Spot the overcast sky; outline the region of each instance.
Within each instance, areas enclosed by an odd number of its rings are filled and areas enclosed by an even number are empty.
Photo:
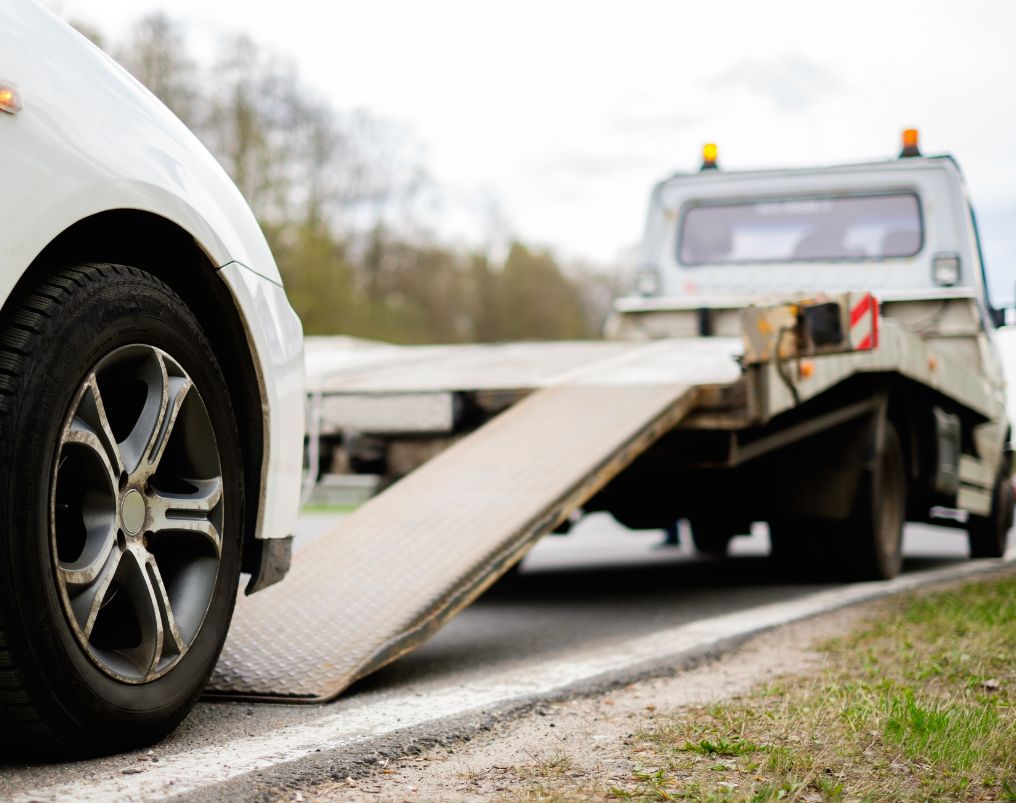
[[[895,156],[902,127],[920,127],[924,152],[951,151],[960,159],[980,216],[993,284],[1000,300],[1010,300],[1016,280],[1016,2],[748,2],[713,0],[706,2],[453,2],[442,0],[290,0],[268,3],[234,0],[48,0],[64,16],[87,21],[117,40],[141,13],[163,8],[208,48],[219,34],[242,31],[297,64],[305,81],[341,109],[361,107],[403,124],[421,145],[427,167],[444,192],[438,225],[446,235],[480,241],[495,204],[518,236],[552,246],[564,255],[604,262],[638,241],[650,185],[671,171],[697,168],[702,142],[717,141],[722,166],[730,168],[819,164]]]

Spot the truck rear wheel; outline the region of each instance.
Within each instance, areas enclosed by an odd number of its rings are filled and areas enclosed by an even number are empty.
[[[795,573],[815,580],[831,574],[853,580],[889,579],[899,573],[902,563],[902,535],[906,506],[906,482],[901,445],[895,430],[887,421],[882,446],[872,466],[862,473],[850,515],[842,521],[794,517],[770,521],[771,557]]]
[[[999,475],[994,488],[991,512],[987,517],[971,516],[968,523],[968,535],[971,558],[999,558],[1005,555],[1009,531],[1013,525],[1014,498],[1011,480],[1004,469]]]
[[[844,563],[852,579],[865,580],[890,579],[898,574],[902,565],[902,534],[906,508],[906,481],[901,444],[895,429],[890,422],[886,422],[882,448],[878,451],[873,466],[862,474],[851,515],[843,524],[843,532],[839,542],[846,553]]]

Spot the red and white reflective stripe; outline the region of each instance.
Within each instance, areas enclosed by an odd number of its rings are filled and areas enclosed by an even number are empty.
[[[850,295],[850,343],[853,350],[871,350],[878,347],[878,300],[870,293]]]

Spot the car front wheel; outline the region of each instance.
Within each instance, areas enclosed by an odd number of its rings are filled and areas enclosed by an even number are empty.
[[[85,754],[136,746],[157,740],[174,728],[192,707],[213,668],[228,629],[239,577],[243,503],[242,469],[237,430],[225,380],[199,323],[172,289],[147,272],[117,265],[85,265],[62,270],[17,301],[0,334],[0,510],[4,522],[0,551],[0,738],[22,750]]]

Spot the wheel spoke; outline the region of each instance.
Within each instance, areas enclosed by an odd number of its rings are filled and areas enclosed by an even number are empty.
[[[75,460],[66,449],[85,449],[98,459],[101,469],[94,463],[90,464],[97,470],[91,476],[71,470],[64,480],[72,490],[71,498],[77,503],[70,514],[83,529],[83,540],[73,559],[57,561],[60,577],[71,593],[79,592],[98,581],[105,568],[116,543],[115,529],[114,496],[119,474],[110,459],[120,460],[112,436],[105,437],[84,417],[76,414],[65,428],[62,436],[61,465],[62,471],[66,460]],[[94,375],[86,383],[76,411],[97,421],[93,414],[101,404],[87,404],[100,397],[90,395],[90,390],[94,389]],[[60,509],[66,510],[68,501],[55,500]],[[97,591],[100,599],[109,581],[106,577],[103,587]]]
[[[141,629],[141,641],[137,646],[121,651],[138,666],[142,677],[146,679],[157,673],[161,661],[167,654],[182,655],[187,649],[179,633],[166,588],[155,560],[145,549],[131,546],[124,554],[125,558],[118,578],[126,587]]]
[[[158,467],[174,427],[181,408],[192,385],[189,377],[171,375],[161,354],[153,350],[138,375],[147,385],[147,393],[143,407],[130,433],[120,445],[129,471],[132,475],[142,469],[149,476]]]
[[[135,646],[119,650],[136,665],[142,678],[148,677],[157,665],[162,652],[164,632],[158,601],[147,570],[147,553],[136,547],[129,547],[123,554],[123,558],[117,578],[127,593],[134,611],[141,634],[140,642]]]
[[[170,649],[175,655],[182,655],[188,648],[180,634],[167,590],[155,558],[149,554],[146,566],[148,579],[154,595],[163,632],[162,652],[156,660],[156,664]]]
[[[74,416],[64,430],[62,444],[76,444],[90,449],[99,457],[105,469],[110,485],[111,493],[117,488],[121,469],[118,452],[113,453],[117,462],[111,462],[111,454],[104,445],[97,431],[83,418]]]
[[[59,570],[70,591],[77,588],[81,590],[71,596],[71,604],[77,624],[87,641],[90,637],[110,585],[117,574],[122,555],[116,550],[107,550],[102,561],[96,561],[86,570],[75,570],[60,565]]]
[[[60,563],[59,567],[63,580],[71,590],[86,587],[96,582],[105,567],[116,543],[116,537],[111,526],[108,526],[106,535],[97,534],[89,539],[94,545],[86,549],[77,560],[67,563]]]
[[[117,476],[122,472],[124,467],[119,447],[112,430],[94,371],[85,382],[85,390],[78,408],[78,417],[83,417],[90,422],[94,422],[94,426],[101,432],[103,445],[108,451],[110,466],[115,469]]]
[[[148,496],[149,508],[152,519],[152,531],[156,534],[169,531],[199,533],[205,536],[213,545],[218,557],[221,549],[221,536],[217,527],[211,519],[211,515],[222,498],[222,479],[217,477],[209,480],[186,480],[197,489],[191,493],[175,493],[151,491]]]
[[[169,376],[167,383],[166,407],[158,433],[155,433],[146,451],[146,462],[152,471],[157,469],[170,439],[185,400],[193,385],[189,378]]]

